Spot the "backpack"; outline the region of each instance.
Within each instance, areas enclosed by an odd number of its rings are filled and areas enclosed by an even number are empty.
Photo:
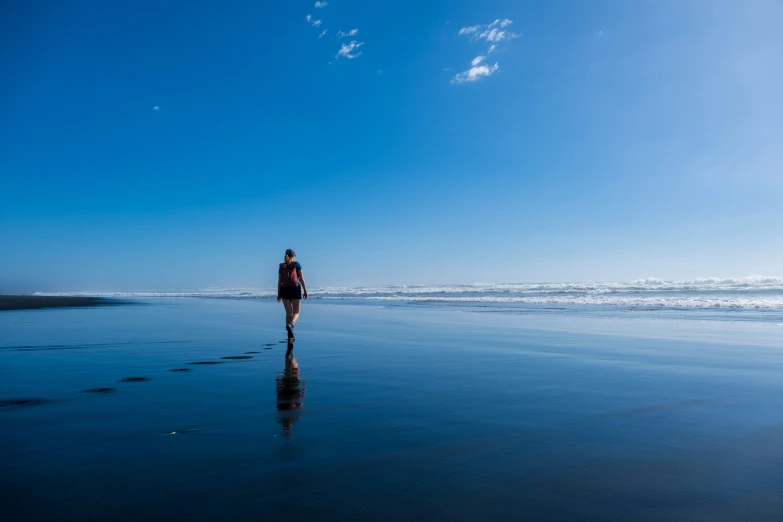
[[[285,263],[280,263],[280,273],[282,276],[282,286],[287,287],[298,287],[299,285],[298,269],[296,263],[290,266]]]

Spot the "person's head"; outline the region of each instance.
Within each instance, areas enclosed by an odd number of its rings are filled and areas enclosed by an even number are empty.
[[[296,257],[296,254],[294,250],[290,248],[286,250],[285,255],[285,262],[286,264],[290,264],[294,262]]]

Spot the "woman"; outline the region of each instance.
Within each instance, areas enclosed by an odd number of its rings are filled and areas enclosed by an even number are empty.
[[[287,249],[285,253],[285,262],[280,264],[279,271],[277,301],[283,302],[286,312],[286,327],[289,341],[295,340],[294,331],[294,326],[300,314],[300,301],[302,298],[307,299],[308,294],[302,272],[302,266],[295,260],[296,255],[293,249]]]

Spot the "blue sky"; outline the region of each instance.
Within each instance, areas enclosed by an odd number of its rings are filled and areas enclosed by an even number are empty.
[[[272,286],[285,247],[295,247],[312,285],[342,285],[601,280],[783,274],[783,34],[779,29],[783,6],[778,2],[647,1],[629,2],[395,1],[328,0],[324,8],[303,0],[279,2],[11,2],[2,4],[0,107],[0,291],[136,290]]]

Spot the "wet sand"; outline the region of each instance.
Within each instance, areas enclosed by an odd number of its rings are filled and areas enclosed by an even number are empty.
[[[0,499],[10,520],[130,521],[135,520],[460,520],[783,521],[783,414],[778,403],[783,390],[780,326],[520,316],[305,303],[293,350],[286,345],[282,306],[261,300],[156,300],[148,306],[65,309],[50,313],[24,312],[0,315]]]
[[[125,304],[122,300],[93,297],[67,296],[43,296],[21,295],[0,295],[0,311],[17,310],[24,310],[48,308],[77,307],[83,308],[88,307],[105,306]]]

